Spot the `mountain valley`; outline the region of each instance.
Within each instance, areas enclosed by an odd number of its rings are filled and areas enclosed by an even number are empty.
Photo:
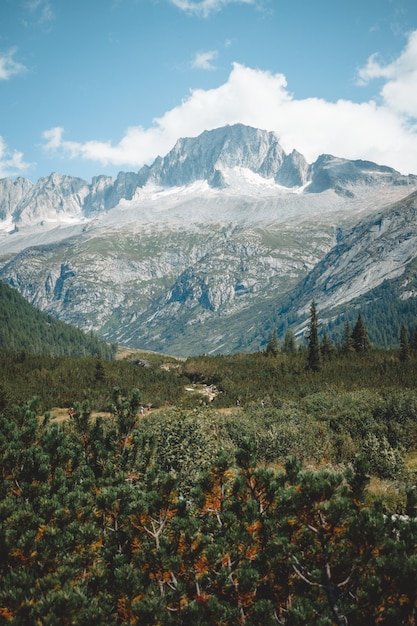
[[[398,278],[415,258],[417,175],[403,175],[385,166],[323,155],[311,166],[297,151],[286,156],[274,133],[237,125],[203,133],[200,137],[179,140],[170,154],[136,173],[120,173],[116,180],[101,175],[89,183],[56,173],[33,184],[23,179],[0,180],[0,279],[16,288],[29,302],[59,319],[88,331],[93,330],[106,341],[183,356],[260,349],[278,318],[284,314],[301,336],[308,303],[315,298],[321,311],[330,313],[378,287],[384,280]],[[403,289],[402,298],[416,299],[415,291]]]

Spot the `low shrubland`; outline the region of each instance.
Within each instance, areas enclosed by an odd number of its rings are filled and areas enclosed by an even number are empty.
[[[137,354],[120,361],[105,361],[98,357],[69,358],[3,354],[0,384],[0,622],[16,625],[37,624],[113,625],[121,624],[174,625],[316,625],[415,624],[417,603],[417,533],[416,510],[417,394],[414,355],[404,363],[394,351],[334,357],[317,371],[308,370],[304,353],[269,355],[262,353],[224,357],[201,357],[180,361],[166,357]]]

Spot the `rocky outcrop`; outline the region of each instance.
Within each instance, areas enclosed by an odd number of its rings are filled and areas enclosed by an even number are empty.
[[[331,311],[337,307],[350,302],[376,288],[385,280],[391,280],[403,274],[408,266],[417,258],[417,192],[413,192],[405,198],[391,205],[382,211],[361,221],[353,228],[342,236],[337,243],[300,284],[292,295],[292,299],[297,302],[297,307],[300,314],[308,310],[309,304],[314,297],[319,310],[331,316]]]
[[[34,184],[20,176],[13,181],[13,180],[6,178],[0,179],[0,220],[5,220],[13,215],[16,209],[22,201],[29,193]]]
[[[17,225],[24,224],[35,224],[43,220],[55,220],[64,219],[68,217],[76,218],[82,216],[84,201],[88,194],[88,186],[84,180],[68,176],[52,173],[49,177],[41,178],[36,184],[31,187],[29,191],[22,199],[17,206],[13,214],[14,220]]]
[[[328,189],[334,189],[340,193],[346,192],[355,185],[371,186],[378,185],[382,183],[400,185],[406,187],[409,185],[415,185],[416,177],[412,175],[404,176],[393,169],[385,166],[380,166],[372,162],[359,160],[350,160],[339,158],[329,155],[322,155],[310,166],[308,176],[311,182],[307,189],[308,193],[321,193]]]

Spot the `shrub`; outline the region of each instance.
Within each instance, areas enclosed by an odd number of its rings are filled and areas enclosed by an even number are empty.
[[[370,471],[381,478],[390,479],[398,479],[404,471],[405,465],[404,456],[400,450],[392,447],[385,436],[378,437],[373,433],[369,433],[364,442],[363,451],[367,456],[370,466]]]

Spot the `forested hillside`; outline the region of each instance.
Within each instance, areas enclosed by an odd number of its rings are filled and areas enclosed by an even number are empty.
[[[354,324],[358,314],[358,310],[363,311],[366,318],[368,333],[373,344],[381,348],[391,348],[399,345],[399,329],[403,323],[413,331],[417,331],[417,302],[415,297],[401,298],[401,288],[406,284],[409,295],[416,293],[417,283],[417,262],[412,262],[403,275],[396,279],[386,280],[379,286],[371,290],[365,295],[355,299],[347,305],[341,306],[332,311],[332,315],[325,314],[326,321],[323,325],[329,336],[336,342],[342,340],[345,322]]]
[[[6,284],[0,281],[0,349],[16,353],[22,351],[29,354],[46,355],[90,355],[99,354],[106,358],[111,358],[115,353],[115,348],[98,339],[96,335],[91,333],[87,334],[72,326],[59,321],[47,314],[30,305],[18,292]]]

